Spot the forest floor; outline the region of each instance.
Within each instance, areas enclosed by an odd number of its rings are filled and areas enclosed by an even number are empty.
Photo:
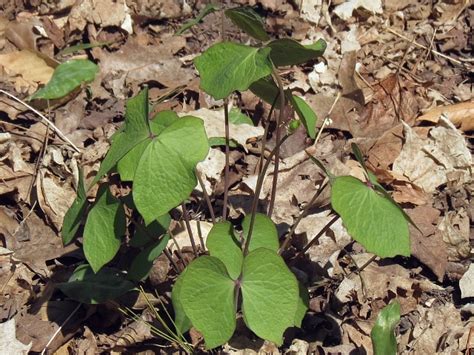
[[[306,45],[322,38],[328,43],[322,59],[282,70],[283,82],[306,100],[317,114],[322,131],[316,146],[301,129],[283,145],[273,219],[281,236],[286,234],[326,177],[304,153],[309,149],[336,175],[361,176],[361,168],[351,153],[351,143],[358,143],[369,167],[420,229],[410,228],[412,256],[370,260],[374,256],[350,238],[339,219],[307,252],[304,260],[290,261],[333,217],[327,189],[309,208],[309,214],[299,223],[287,260],[310,292],[309,308],[301,329],[288,329],[281,347],[262,341],[240,324],[231,341],[216,352],[230,353],[339,354],[372,354],[370,331],[380,310],[394,298],[401,303],[401,320],[396,329],[399,354],[471,354],[474,348],[474,312],[473,215],[472,134],[474,127],[473,73],[474,7],[469,1],[343,0],[233,0],[224,3],[225,8],[249,4],[264,18],[267,31],[274,38],[290,37]],[[157,325],[145,296],[159,307],[170,302],[170,291],[177,273],[163,254],[155,262],[141,294],[96,305],[77,304],[54,286],[67,280],[75,268],[85,261],[80,240],[63,247],[60,233],[64,215],[76,196],[78,166],[83,168],[87,182],[93,178],[110,145],[109,138],[123,122],[125,102],[147,85],[155,111],[169,109],[203,118],[207,128],[222,135],[223,123],[215,118],[223,104],[201,92],[193,59],[222,37],[251,44],[251,40],[216,11],[180,36],[173,35],[185,22],[196,17],[208,2],[201,0],[80,0],[76,1],[0,0],[0,212],[0,354],[52,353],[63,354],[178,352],[178,348],[153,334],[143,320]],[[256,126],[248,131],[230,129],[232,138],[245,144],[231,149],[229,218],[236,222],[249,212],[265,119],[270,108],[248,91],[231,96],[231,104],[247,114]],[[46,103],[39,100],[30,102],[26,99],[50,79],[56,65],[71,58],[87,58],[98,64],[100,70],[94,81],[62,99]],[[216,212],[222,210],[224,150],[217,146],[200,168]],[[191,229],[205,237],[211,226],[207,204],[194,192],[188,203]],[[189,261],[193,256],[180,208],[176,210],[173,231],[182,253],[171,250],[177,263],[182,255]],[[76,152],[25,102],[50,119],[80,152]],[[192,329],[188,339],[197,351],[204,351],[202,337]],[[112,263],[119,266],[131,257],[124,247]],[[271,191],[271,178],[266,179],[262,195],[263,209]],[[128,306],[140,319],[135,320],[119,311]],[[89,48],[63,51],[82,43],[100,44]],[[274,131],[269,131],[268,146],[275,145]],[[94,188],[88,198],[96,197]]]

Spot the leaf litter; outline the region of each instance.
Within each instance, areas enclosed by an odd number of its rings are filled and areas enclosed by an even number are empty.
[[[472,328],[473,267],[472,262],[472,144],[472,89],[466,73],[473,70],[469,55],[473,45],[467,41],[472,10],[465,2],[431,4],[402,1],[347,1],[328,6],[324,1],[291,2],[262,0],[243,3],[265,9],[267,27],[275,38],[289,33],[306,45],[322,38],[327,40],[326,60],[283,70],[284,79],[317,112],[319,129],[340,91],[341,95],[316,146],[309,146],[303,136],[296,136],[280,165],[276,205],[273,217],[281,237],[286,234],[324,181],[324,173],[307,158],[304,147],[316,156],[335,174],[359,175],[360,169],[350,157],[350,143],[360,144],[369,167],[419,228],[410,227],[412,258],[377,259],[365,266],[372,256],[350,239],[340,220],[332,225],[309,249],[304,260],[288,258],[293,271],[310,286],[310,308],[300,333],[288,331],[285,344],[279,348],[267,343],[256,344],[253,337],[241,327],[225,347],[228,353],[267,351],[291,354],[372,351],[370,332],[378,314],[391,300],[397,299],[401,306],[401,321],[395,331],[399,353],[463,353],[474,345],[468,330]],[[83,167],[87,182],[93,178],[109,146],[109,139],[123,117],[123,101],[137,93],[143,84],[148,84],[157,108],[174,108],[179,114],[203,117],[208,137],[223,137],[223,109],[199,90],[196,74],[189,61],[217,39],[218,28],[206,18],[182,38],[171,34],[205,6],[204,2],[142,1],[95,2],[85,1],[73,2],[64,1],[14,8],[6,6],[0,25],[0,65],[3,89],[24,100],[49,80],[57,63],[54,54],[83,40],[110,43],[106,46],[89,48],[73,58],[85,58],[84,53],[101,68],[88,93],[69,97],[49,112],[63,132],[82,150],[80,155],[67,148],[26,107],[2,95],[0,102],[1,121],[0,162],[0,231],[2,243],[0,257],[2,335],[17,352],[94,349],[98,351],[141,350],[160,342],[140,320],[131,320],[109,306],[81,306],[85,312],[74,312],[76,305],[53,287],[54,283],[65,282],[84,257],[76,245],[62,246],[59,234],[65,212],[74,199],[78,176],[77,165]],[[231,218],[239,219],[250,210],[265,118],[269,108],[244,93],[231,99],[258,125],[231,125],[231,138],[239,144],[232,149]],[[298,253],[331,220],[328,189],[324,190],[295,229],[290,255]],[[217,145],[199,167],[207,192],[217,208],[221,207],[223,152]],[[206,239],[211,223],[198,185],[187,204],[192,211],[191,229],[194,237]],[[158,258],[149,277],[162,301],[169,302],[170,284],[177,273],[168,258]],[[172,229],[180,249],[170,243],[174,263],[181,265],[180,250],[187,261],[193,257],[187,228],[183,221]],[[268,174],[260,198],[263,211],[271,189],[272,172]],[[134,303],[143,320],[154,323],[145,304]],[[49,342],[61,325],[64,331]],[[119,300],[124,305],[133,305],[129,300]],[[104,314],[112,315],[105,323]]]

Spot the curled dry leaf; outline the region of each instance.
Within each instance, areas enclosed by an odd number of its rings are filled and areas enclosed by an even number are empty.
[[[417,121],[427,121],[435,123],[438,123],[442,115],[446,117],[457,127],[461,130],[465,132],[474,130],[474,101],[468,101],[455,104],[445,106],[437,107],[429,111],[421,116],[417,118]]]
[[[465,298],[474,297],[474,263],[471,263],[468,269],[463,276],[459,282],[459,286],[461,291],[461,298]]]
[[[40,207],[57,230],[61,230],[63,222],[64,216],[74,200],[75,196],[75,192],[71,185],[68,181],[62,182],[48,171],[46,168],[41,168],[38,174],[37,183],[37,196]]]

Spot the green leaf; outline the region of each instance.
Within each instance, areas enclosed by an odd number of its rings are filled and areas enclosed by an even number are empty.
[[[279,247],[278,233],[275,225],[271,219],[266,215],[261,213],[257,213],[256,215],[249,247],[249,252],[259,248],[265,248],[274,251],[278,251]],[[250,225],[251,215],[247,215],[242,222],[243,234],[245,240],[247,238],[248,232]]]
[[[226,144],[225,137],[211,137],[207,140],[209,141],[209,146],[212,147],[221,146],[225,146]],[[231,139],[229,141],[229,147],[233,148],[237,148],[239,145],[235,140]]]
[[[279,93],[279,89],[272,78],[270,76],[268,77],[262,78],[255,82],[251,84],[250,88],[251,92],[257,96],[264,101],[271,105],[275,105],[276,108],[279,108],[280,104],[278,99]]]
[[[329,171],[324,165],[323,163],[313,156],[306,151],[305,151],[308,156],[312,162],[320,168],[325,174],[328,178],[331,184],[333,183],[336,178],[336,176]]]
[[[278,98],[280,91],[270,75],[268,77],[260,79],[256,81],[250,85],[250,90],[252,93],[271,105],[275,105],[276,109],[280,107],[280,103]]]
[[[249,253],[244,259],[241,285],[243,302],[242,307],[245,322],[250,329],[258,336],[262,338],[273,342],[280,346],[283,342],[282,335],[287,328],[294,325],[299,295],[298,283],[294,275],[288,268],[282,258],[273,251],[263,248],[259,248]]]
[[[98,47],[106,46],[111,44],[115,42],[113,41],[105,41],[107,42],[87,43],[82,43],[68,47],[58,52],[57,56],[62,56],[74,53],[83,50]]]
[[[55,69],[50,81],[46,85],[46,86],[37,91],[30,99],[57,99],[65,96],[81,85],[83,83],[93,81],[98,70],[98,66],[89,60],[81,59],[74,59],[61,64]]]
[[[101,269],[98,273],[94,273],[91,267],[87,264],[82,264],[76,268],[68,282],[64,283],[60,283],[56,286],[69,297],[82,303],[93,304],[103,303],[109,300],[114,299],[126,293],[134,288],[134,284],[124,278],[118,270],[106,267]]]
[[[106,174],[131,150],[136,146],[148,138],[150,138],[150,126],[148,118],[148,90],[145,89],[133,98],[127,101],[125,117],[125,126],[123,131],[116,133],[111,146],[106,156],[102,162],[98,172],[91,184],[91,187],[96,183]]]
[[[146,139],[133,148],[122,158],[117,162],[117,170],[122,181],[133,181],[136,170],[141,157],[147,146],[151,143],[151,139]],[[149,123],[152,134],[156,136],[160,134],[163,130],[174,122],[179,119],[178,115],[173,111],[167,111],[160,111]]]
[[[61,232],[63,243],[65,245],[69,244],[73,239],[76,235],[85,213],[88,205],[82,169],[79,169],[79,175],[77,195],[75,200],[66,213],[63,220],[63,224]]]
[[[214,4],[207,4],[204,9],[201,10],[201,11],[195,19],[192,19],[183,24],[180,28],[175,34],[176,35],[180,35],[185,32],[192,27],[198,24],[205,17],[209,14],[219,10],[218,6]]]
[[[264,26],[265,24],[263,20],[252,8],[248,7],[236,7],[238,8],[229,9],[225,11],[225,15],[238,27],[246,33],[252,37],[258,40],[262,41],[266,41],[270,39],[269,35],[266,32]]]
[[[233,107],[229,112],[229,121],[230,123],[238,125],[243,124],[247,124],[253,126],[254,126],[254,124],[251,118],[240,111],[240,109]]]
[[[180,299],[185,313],[195,328],[203,334],[207,348],[211,349],[223,344],[231,338],[236,326],[236,309],[234,293],[235,287],[234,282],[228,275],[225,265],[217,258],[210,256],[202,256],[195,260],[188,266],[183,278],[180,295]]]
[[[309,105],[301,98],[297,96],[292,95],[291,103],[297,114],[300,119],[305,127],[308,134],[312,139],[316,139],[316,129],[317,117],[315,113]]]
[[[340,215],[349,233],[354,239],[360,243],[369,251],[381,257],[392,257],[396,255],[410,256],[410,242],[407,221],[398,206],[385,197],[381,195],[356,178],[349,176],[343,176],[335,179],[332,185],[331,201],[333,209]]]
[[[207,138],[202,120],[191,116],[185,116],[165,128],[160,135],[154,138],[143,153],[137,168],[134,179],[134,191],[133,196],[135,205],[147,224],[151,222],[158,217],[166,213],[187,198],[197,183],[194,169],[197,163],[205,158],[209,148]]]
[[[169,227],[171,222],[171,218],[169,214],[165,214],[159,217],[146,226],[141,224],[136,225],[135,233],[133,237],[130,241],[130,246],[135,247],[142,247],[151,242],[157,240],[157,238],[166,233]]]
[[[190,320],[186,315],[183,308],[181,300],[181,293],[184,276],[187,269],[185,269],[178,277],[175,282],[172,289],[172,302],[175,314],[175,318],[174,323],[177,330],[182,334],[183,334],[190,329],[192,325]]]
[[[400,320],[400,305],[396,300],[382,309],[378,315],[376,322],[371,332],[371,336],[374,353],[376,355],[397,355],[397,344],[394,331],[397,324]]]
[[[243,255],[239,243],[235,238],[233,234],[233,228],[231,223],[227,221],[214,224],[207,237],[206,245],[209,251],[211,256],[216,257],[224,263],[231,278],[235,280],[240,276],[242,267]]]
[[[153,265],[154,260],[161,254],[167,245],[170,238],[169,235],[164,235],[160,240],[142,250],[134,259],[130,267],[128,275],[131,280],[139,281],[147,277]]]
[[[120,247],[121,243],[121,237],[125,234],[126,224],[126,219],[125,212],[122,205],[119,200],[112,196],[107,186],[103,186],[100,190],[95,204],[89,213],[84,230],[83,248],[86,259],[90,264],[94,272],[98,272],[106,263],[113,259]]]
[[[307,288],[300,282],[298,282],[299,294],[297,305],[297,309],[295,315],[294,325],[297,327],[301,327],[302,322],[307,310],[308,310],[309,306],[309,296]]]
[[[274,65],[279,66],[284,66],[301,64],[318,57],[322,56],[327,46],[326,42],[321,39],[310,45],[302,45],[296,41],[287,38],[285,39],[279,39],[271,42],[266,46],[271,49],[270,58]]]
[[[272,70],[272,65],[268,57],[271,50],[270,48],[265,48],[261,49],[231,42],[222,42],[212,46],[201,55],[194,60],[197,69],[201,77],[201,88],[207,93],[217,99],[222,99],[226,97],[235,90],[244,91],[248,89],[251,84],[258,80],[271,74]]]

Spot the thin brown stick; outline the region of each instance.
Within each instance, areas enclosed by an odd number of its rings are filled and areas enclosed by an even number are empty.
[[[264,133],[262,140],[262,144],[260,152],[260,156],[259,160],[257,164],[257,174],[260,174],[263,167],[263,163],[265,156],[265,151],[267,139],[268,132],[270,127],[271,119],[271,117],[274,111],[275,106],[279,96],[279,92],[278,94],[273,101],[265,124]]]
[[[215,216],[212,204],[209,196],[206,190],[205,185],[200,174],[198,170],[196,168],[196,175],[201,188],[203,191],[203,195],[207,205],[211,218],[213,224],[217,223],[216,222]]]
[[[164,251],[164,253],[176,273],[179,274],[180,272],[179,268],[177,264],[174,260],[172,256],[172,255],[169,250],[165,248]]]
[[[76,146],[75,147],[74,143],[61,132],[58,127],[55,126],[54,123],[47,118],[40,112],[20,99],[9,93],[4,90],[0,89],[0,93],[2,93],[20,103],[36,114],[43,120],[45,124],[51,127],[59,137],[69,144],[76,152],[80,153],[80,149]]]
[[[444,54],[433,49],[429,49],[429,48],[415,41],[410,40],[409,38],[389,28],[385,29],[391,33],[407,41],[420,48],[431,51],[431,53],[435,54],[452,62],[459,65],[463,65],[464,64],[460,61],[456,59],[450,57]]]
[[[183,216],[188,234],[195,257],[199,257],[198,256],[197,248],[195,243],[194,238],[189,219],[189,214],[185,204],[184,202],[181,204],[183,212]]]
[[[181,251],[180,247],[171,231],[172,230],[168,230],[168,233],[173,241],[174,244],[176,248],[176,252],[184,268],[185,267],[187,266],[183,256],[181,252]]]

